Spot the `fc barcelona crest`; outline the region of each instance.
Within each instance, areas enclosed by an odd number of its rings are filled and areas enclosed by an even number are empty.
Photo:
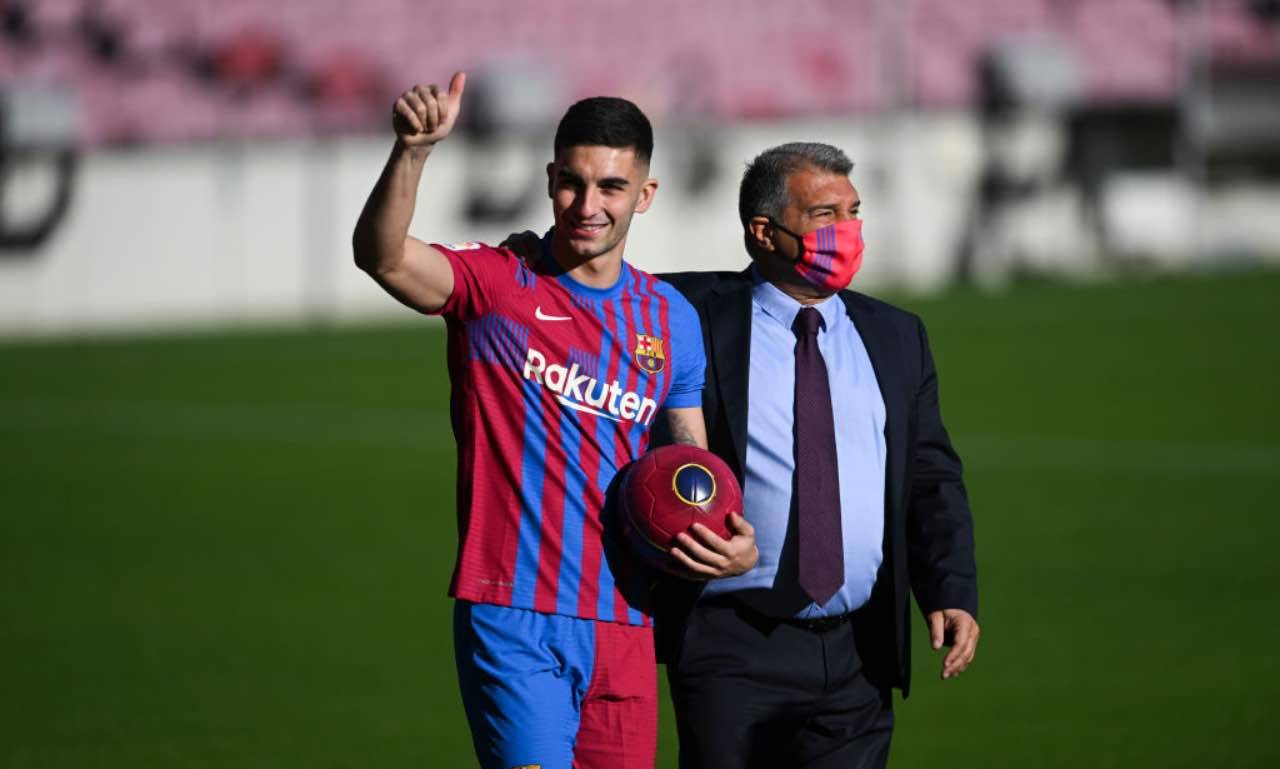
[[[664,339],[656,337],[637,333],[636,338],[637,342],[634,355],[637,363],[642,369],[651,374],[655,374],[663,370],[665,363]]]

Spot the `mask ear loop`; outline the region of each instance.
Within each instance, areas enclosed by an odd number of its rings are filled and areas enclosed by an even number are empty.
[[[800,235],[789,229],[772,217],[766,217],[773,227],[791,236],[796,239],[799,245],[799,252],[797,257],[791,260],[792,266],[802,264],[805,250],[804,238]]]

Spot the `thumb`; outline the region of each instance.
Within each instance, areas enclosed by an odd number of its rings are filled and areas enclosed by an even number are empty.
[[[459,71],[452,76],[449,86],[448,94],[450,101],[455,103],[461,96],[465,88],[466,76],[465,72]]]
[[[730,513],[728,520],[728,525],[730,530],[733,534],[750,536],[754,536],[754,527],[741,515],[737,513]]]
[[[441,129],[446,135],[451,131],[460,113],[461,96],[465,87],[466,74],[460,71],[454,74],[450,82],[447,97],[444,101],[441,117]]]
[[[930,630],[931,642],[932,649],[937,650],[941,648],[943,643],[945,622],[943,611],[935,611],[928,614],[928,622]]]

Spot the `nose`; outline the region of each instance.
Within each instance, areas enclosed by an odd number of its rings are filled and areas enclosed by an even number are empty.
[[[591,186],[589,186],[579,192],[575,199],[573,208],[576,215],[582,219],[588,219],[600,211],[602,207],[602,198],[600,191]]]

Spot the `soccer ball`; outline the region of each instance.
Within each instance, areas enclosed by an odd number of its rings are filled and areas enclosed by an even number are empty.
[[[622,481],[620,490],[623,530],[634,551],[648,564],[664,570],[680,574],[680,564],[669,553],[679,533],[687,530],[695,523],[701,523],[726,540],[732,536],[728,527],[729,514],[742,512],[742,495],[738,482],[726,463],[711,452],[693,446],[673,445],[653,449],[631,465]]]

